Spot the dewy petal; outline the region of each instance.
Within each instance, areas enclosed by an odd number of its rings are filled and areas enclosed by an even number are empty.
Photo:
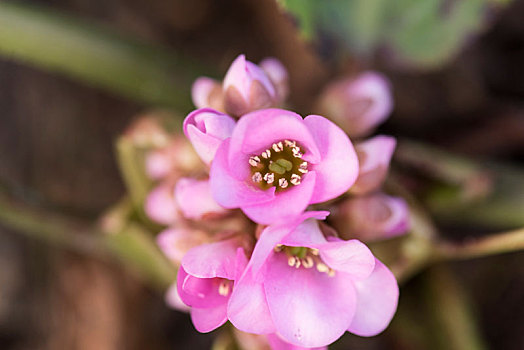
[[[270,201],[255,205],[241,206],[243,211],[249,218],[257,223],[267,225],[300,215],[308,207],[315,185],[316,173],[312,171],[303,176],[302,181],[299,185],[282,192],[275,195],[274,199]]]
[[[228,211],[219,205],[213,198],[211,195],[209,180],[197,180],[189,178],[182,178],[178,180],[175,189],[175,199],[180,210],[184,216],[189,219],[198,220],[209,214],[224,214]]]
[[[337,273],[331,277],[314,269],[299,268],[289,267],[286,254],[273,254],[268,261],[266,278],[264,282],[264,286],[270,311],[277,331],[286,341],[299,346],[308,347],[320,347],[330,344],[339,338],[346,330],[354,315],[356,303],[356,297],[351,278],[343,273]]]
[[[320,256],[325,263],[334,270],[344,272],[350,275],[356,280],[368,278],[372,272],[375,266],[375,259],[372,253],[366,245],[357,240],[348,240],[350,241],[336,240],[315,247],[319,250]]]
[[[373,336],[383,331],[389,324],[396,310],[398,301],[399,291],[398,285],[394,276],[388,268],[377,259],[375,264],[375,268],[369,278],[355,282],[355,286],[357,293],[357,305],[355,315],[348,330],[353,333],[362,336]]]
[[[240,154],[248,155],[259,154],[266,149],[271,147],[273,143],[287,139],[295,141],[300,145],[306,149],[303,157],[307,162],[315,163],[319,162],[320,158],[319,150],[310,132],[306,126],[301,116],[293,112],[280,109],[264,109],[252,112],[245,115],[239,120],[233,132],[231,139],[231,143],[228,158],[229,164],[233,164]]]
[[[200,157],[206,164],[210,164],[214,157],[217,149],[224,139],[228,138],[231,134],[235,126],[235,120],[227,115],[209,108],[205,108],[196,110],[189,114],[184,121],[183,129],[186,136],[191,142],[195,150]]]
[[[226,240],[202,245],[193,248],[186,253],[182,260],[182,266],[187,273],[199,278],[214,278],[216,277],[234,280],[236,276],[236,271],[237,249],[240,246],[236,238]]]
[[[299,346],[288,343],[276,334],[268,334],[266,337],[269,344],[271,348],[271,350],[327,350],[327,347],[318,347],[312,348]]]
[[[177,277],[177,291],[182,301],[187,305],[192,307],[207,308],[214,307],[228,301],[227,297],[219,294],[218,287],[220,280],[215,278],[200,278],[192,276],[185,271],[183,267],[180,267]]]
[[[309,115],[304,121],[320,150],[321,161],[317,164],[313,165],[312,169],[317,173],[317,178],[311,203],[319,203],[336,197],[347,191],[353,184],[357,178],[359,169],[357,156],[352,144],[347,135],[337,126],[334,123],[323,117],[314,115]]]
[[[233,325],[240,330],[248,333],[263,334],[274,333],[275,329],[267,303],[265,293],[262,285],[259,280],[255,279],[249,265],[241,279],[235,285],[228,304],[228,318]]]
[[[206,333],[214,330],[224,324],[227,320],[227,302],[224,303],[211,308],[191,308],[190,312],[192,321],[197,331],[202,333]]]
[[[244,205],[252,205],[271,201],[275,196],[274,194],[275,188],[273,187],[265,191],[259,189],[244,180],[237,179],[232,173],[236,169],[229,169],[229,165],[227,161],[227,155],[229,151],[230,139],[226,139],[217,150],[214,161],[212,163],[210,173],[210,180],[211,194],[218,204],[226,208],[237,208]]]

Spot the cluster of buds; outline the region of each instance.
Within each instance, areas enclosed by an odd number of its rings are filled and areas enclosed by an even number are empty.
[[[222,84],[207,78],[198,78],[193,87],[193,100],[198,108],[186,117],[183,128],[188,144],[177,135],[148,153],[146,159],[147,174],[158,183],[146,199],[145,208],[149,218],[167,227],[156,239],[164,253],[179,269],[176,283],[169,289],[166,298],[170,306],[190,312],[194,327],[201,332],[209,332],[229,321],[235,326],[238,340],[265,349],[324,349],[347,331],[363,336],[375,336],[387,327],[396,310],[399,290],[395,277],[362,241],[389,237],[406,232],[408,212],[402,199],[390,197],[380,192],[395,145],[395,139],[381,135],[353,145],[344,126],[352,125],[361,137],[365,128],[354,126],[361,122],[375,124],[388,115],[376,116],[375,95],[369,97],[373,114],[371,123],[363,116],[346,124],[339,121],[342,116],[331,116],[340,126],[320,115],[301,116],[289,110],[271,108],[283,102],[289,90],[286,69],[276,59],[266,59],[256,66],[241,55],[233,62]],[[364,77],[350,80],[346,84],[359,84],[366,87],[362,92],[358,87],[345,89],[365,99],[367,84],[359,82],[371,73],[365,73]],[[338,89],[332,97],[328,89],[328,99],[345,98]],[[312,211],[312,207],[331,210]]]

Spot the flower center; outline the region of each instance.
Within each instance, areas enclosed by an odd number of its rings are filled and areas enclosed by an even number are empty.
[[[288,257],[288,265],[291,267],[300,268],[302,267],[308,269],[316,267],[317,271],[322,273],[326,273],[330,277],[335,276],[335,270],[332,269],[325,264],[320,257],[318,249],[303,247],[295,247],[280,245],[280,244],[274,247],[274,252],[284,252]]]
[[[225,297],[229,295],[232,289],[232,281],[231,281],[227,279],[221,279],[221,280],[218,286],[218,293],[223,296],[225,296]]]
[[[299,185],[302,179],[302,176],[308,172],[308,163],[302,159],[304,151],[295,141],[285,140],[272,144],[272,146],[258,155],[251,156],[249,162],[251,169],[251,180],[259,187],[265,190],[273,186],[277,186],[277,191]]]

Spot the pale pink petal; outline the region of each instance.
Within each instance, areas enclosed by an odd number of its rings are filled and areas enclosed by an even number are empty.
[[[266,337],[269,344],[271,348],[271,350],[327,350],[327,346],[311,348],[299,346],[291,344],[285,341],[280,337],[276,334],[268,334]]]
[[[180,267],[177,277],[177,291],[182,301],[187,305],[192,307],[207,308],[212,307],[227,302],[227,296],[219,295],[219,286],[222,280],[218,278],[199,278],[188,274],[183,267]]]
[[[204,244],[195,247],[188,251],[182,260],[182,266],[187,273],[199,278],[212,278],[217,277],[234,280],[236,276],[237,249],[239,246],[239,241],[235,238],[227,240]]]
[[[305,212],[308,213],[317,213],[311,218],[304,221],[294,229],[285,237],[278,243],[288,246],[305,247],[315,247],[327,243],[327,241],[319,227],[318,220],[324,220],[330,212],[325,211],[323,212]]]
[[[179,216],[174,198],[172,185],[167,183],[161,183],[148,194],[145,203],[145,211],[148,217],[158,223],[166,225],[170,225],[176,222]]]
[[[254,275],[249,265],[242,277],[235,285],[229,301],[228,310],[228,318],[233,325],[240,330],[248,333],[263,334],[274,333],[275,329],[267,303],[264,290],[260,280],[255,279]]]
[[[164,254],[174,263],[179,265],[184,255],[192,248],[198,245],[205,243],[208,239],[207,235],[201,231],[182,227],[178,228],[169,228],[159,233],[156,239],[158,245]]]
[[[172,164],[171,157],[162,150],[155,150],[150,152],[146,155],[145,162],[145,166],[146,172],[149,178],[153,180],[158,180],[168,175],[172,168]]]
[[[218,204],[226,208],[237,208],[244,205],[252,205],[271,201],[275,197],[274,193],[275,189],[274,187],[264,191],[247,182],[248,180],[239,180],[233,174],[237,169],[229,169],[229,165],[227,161],[227,156],[229,149],[229,145],[230,139],[226,139],[220,146],[217,151],[215,158],[211,166],[210,175],[210,180],[211,194]],[[246,160],[246,166],[249,166]]]
[[[316,173],[312,171],[303,176],[302,181],[299,185],[277,194],[273,200],[260,204],[241,207],[246,216],[258,223],[267,225],[298,216],[306,209],[309,204],[315,185],[315,181]]]
[[[191,142],[196,152],[206,164],[210,164],[214,157],[217,149],[223,140],[230,136],[235,126],[235,120],[227,115],[209,108],[195,110],[185,118],[183,127],[185,135]]]
[[[233,86],[239,91],[246,101],[248,101],[250,97],[250,93],[251,83],[257,79],[267,91],[270,96],[275,96],[275,89],[269,78],[261,68],[251,62],[246,60],[244,55],[239,55],[233,62],[225,76],[223,82],[224,91],[226,91],[228,87]]]
[[[224,215],[228,211],[216,202],[211,195],[209,180],[197,180],[189,178],[182,178],[177,181],[175,189],[175,199],[180,210],[184,216],[189,219],[198,220],[211,215],[215,216],[220,215]]]
[[[305,124],[301,116],[293,112],[280,109],[265,109],[252,112],[245,115],[239,120],[231,138],[231,143],[228,157],[229,164],[233,164],[238,158],[240,154],[248,155],[259,155],[265,150],[271,147],[273,143],[285,140],[297,141],[297,144],[306,149],[303,158],[310,163],[317,163],[320,159],[320,153],[314,139]]]
[[[312,168],[317,174],[317,178],[311,203],[320,203],[337,197],[347,191],[354,183],[358,175],[358,160],[352,144],[347,135],[337,126],[332,122],[321,116],[312,115],[305,118],[304,122],[314,139],[320,151],[321,160],[318,164],[314,164]]]
[[[282,63],[278,60],[274,58],[266,58],[259,63],[259,65],[266,73],[269,77],[271,81],[274,85],[277,91],[277,97],[280,102],[284,101],[287,97],[289,93],[289,78],[287,70]]]
[[[377,259],[375,264],[375,268],[369,278],[355,282],[355,286],[357,293],[357,303],[355,315],[348,330],[353,333],[362,336],[373,336],[383,331],[389,324],[396,310],[399,296],[399,290],[397,282],[390,270]]]
[[[264,284],[268,305],[277,331],[287,342],[304,347],[321,347],[330,344],[336,340],[345,332],[353,317],[355,311],[356,297],[350,276],[340,272],[331,277],[326,273],[322,273],[313,268],[312,269],[289,267],[286,254],[280,253],[271,255],[268,261],[266,277]]]
[[[175,283],[170,286],[165,295],[165,300],[167,304],[168,305],[172,308],[179,311],[184,312],[189,312],[190,308],[190,307],[185,304],[184,303],[181,299],[178,293],[177,283]]]
[[[191,94],[192,100],[194,104],[197,108],[202,108],[209,107],[209,96],[212,90],[219,84],[216,80],[206,77],[200,77],[195,80],[192,86],[191,90]]]
[[[346,241],[338,240],[315,246],[320,251],[320,256],[325,263],[334,270],[344,272],[350,275],[356,280],[367,278],[373,271],[375,264],[375,259],[372,253],[366,245],[357,240],[352,240]]]
[[[204,333],[210,332],[214,330],[224,324],[227,320],[227,302],[222,303],[224,304],[217,305],[211,308],[197,308],[193,307],[190,312],[192,321],[197,331]]]

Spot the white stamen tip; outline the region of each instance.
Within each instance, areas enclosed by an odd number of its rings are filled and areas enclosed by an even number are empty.
[[[299,185],[301,182],[301,178],[300,176],[296,174],[292,174],[290,181],[293,185]]]
[[[274,181],[274,173],[266,173],[263,178],[268,184],[272,184]]]
[[[316,267],[319,272],[324,273],[329,271],[329,270],[328,266],[323,263],[319,262],[320,263],[317,263]]]
[[[290,256],[288,259],[288,265],[292,267],[292,266],[296,266],[295,265],[296,258],[294,256]]]
[[[256,167],[260,162],[260,158],[257,156],[251,156],[249,160],[249,164],[254,167]]]
[[[303,259],[302,260],[302,264],[304,267],[309,269],[309,268],[313,267],[314,263],[313,259],[309,256],[308,256]]]
[[[218,291],[220,295],[224,296],[228,296],[230,291],[230,286],[229,282],[223,281],[219,286]]]
[[[312,254],[316,256],[320,255],[319,254],[319,250],[315,248],[310,248],[311,255]]]
[[[288,181],[286,179],[282,178],[280,178],[278,183],[281,188],[287,188],[288,186]]]
[[[253,182],[257,183],[261,182],[263,178],[261,173],[259,172],[257,172],[253,174],[252,178]]]
[[[283,151],[283,146],[282,142],[278,142],[280,143],[275,143],[272,145],[272,149],[276,152],[280,152]]]
[[[262,157],[266,159],[270,158],[271,156],[271,152],[268,148],[266,151],[262,152]]]

